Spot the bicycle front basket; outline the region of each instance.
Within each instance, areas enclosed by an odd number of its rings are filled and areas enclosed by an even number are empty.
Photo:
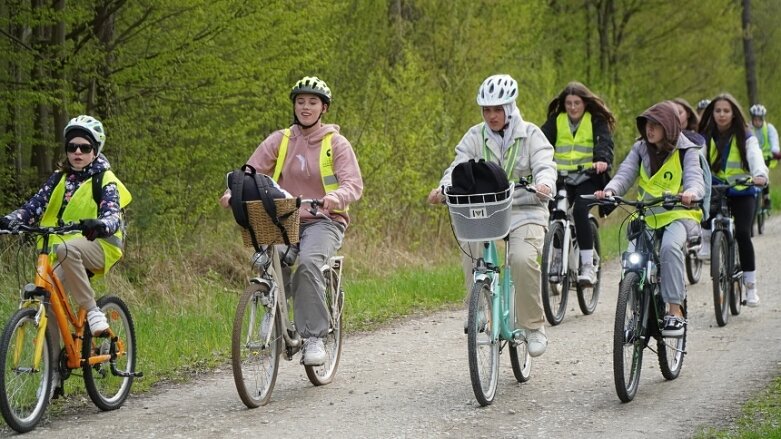
[[[495,240],[503,238],[509,233],[511,224],[513,194],[514,186],[510,185],[508,189],[495,193],[475,194],[463,195],[450,193],[450,187],[446,187],[444,191],[455,235],[460,241],[479,242]]]
[[[247,201],[246,203],[249,221],[255,233],[255,238],[260,245],[285,244],[280,230],[273,222],[263,206],[262,201]],[[299,212],[294,198],[274,199],[276,206],[278,216],[289,214],[282,222],[286,229],[290,243],[297,243],[299,240]],[[253,246],[250,234],[250,230],[242,228],[242,236],[244,244],[249,247]]]

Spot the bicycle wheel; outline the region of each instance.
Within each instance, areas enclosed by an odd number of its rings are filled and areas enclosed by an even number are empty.
[[[492,309],[493,305],[491,288],[489,280],[482,280],[475,283],[471,292],[468,315],[468,355],[470,375],[473,390],[477,400],[482,407],[492,403],[497,389],[499,366],[499,340],[492,339]]]
[[[17,432],[22,433],[33,430],[44,414],[49,402],[53,377],[54,342],[49,331],[45,332],[40,360],[37,365],[34,360],[36,344],[39,328],[35,320],[36,310],[29,308],[15,311],[5,328],[0,343],[0,411],[6,423]]]
[[[728,310],[729,297],[732,280],[732,271],[729,265],[729,254],[730,250],[727,235],[721,230],[715,230],[711,237],[711,273],[715,315],[718,326],[724,326],[727,324],[729,315]]]
[[[599,236],[598,225],[595,220],[590,219],[590,228],[593,240],[593,249],[594,255],[593,259],[597,277],[596,283],[590,287],[581,286],[580,282],[576,282],[576,287],[579,305],[581,312],[585,315],[589,315],[593,313],[597,307],[600,289],[601,279],[601,269],[600,258],[601,250]]]
[[[764,234],[765,218],[767,214],[766,208],[760,207],[758,213],[756,217],[757,231],[760,235]]]
[[[691,251],[687,251],[685,258],[686,268],[686,272],[688,280],[691,285],[698,283],[701,277],[702,268],[703,262],[696,253]]]
[[[335,270],[328,267],[323,274],[326,282],[325,293],[325,303],[328,308],[331,319],[329,331],[325,340],[326,362],[321,366],[305,366],[306,373],[311,383],[316,386],[324,385],[330,383],[333,379],[337,369],[340,359],[342,347],[342,314],[344,303],[344,291],[340,288],[339,277],[339,273]]]
[[[266,334],[263,334],[263,322],[266,315],[271,315],[272,307],[276,305],[274,298],[270,297],[268,285],[262,284],[251,284],[246,288],[239,301],[234,319],[232,335],[231,361],[235,385],[242,401],[248,408],[256,408],[269,402],[277,376],[283,340],[279,334],[280,329],[276,319],[272,324],[267,321],[266,329],[270,334],[266,343]]]
[[[562,260],[563,249],[565,245],[564,240],[564,228],[561,222],[553,222],[545,238],[543,249],[541,267],[541,295],[545,316],[549,323],[554,326],[559,324],[563,320],[567,306],[569,286],[571,281],[567,261]],[[562,263],[565,266],[563,270],[560,268]],[[559,273],[563,271],[563,276]]]
[[[106,315],[110,328],[117,338],[115,367],[117,371],[129,375],[125,376],[113,375],[110,361],[92,365],[87,364],[82,368],[85,387],[90,398],[97,407],[105,411],[118,409],[124,403],[130,392],[134,376],[137,353],[134,324],[127,306],[118,296],[104,296],[97,301],[97,305]],[[108,337],[93,337],[87,324],[84,331],[82,349],[82,358],[86,359],[92,356],[110,354],[112,342]]]
[[[637,391],[639,383],[644,345],[644,341],[642,335],[643,325],[641,321],[643,308],[642,304],[643,296],[640,287],[640,279],[638,273],[630,272],[625,275],[624,279],[620,282],[614,326],[613,356],[614,381],[618,397],[624,402],[628,402],[633,399]]]
[[[508,343],[510,357],[513,373],[517,381],[521,383],[526,382],[530,379],[532,359],[528,352],[526,340],[510,340]],[[515,305],[515,299],[514,295],[511,295],[508,309],[514,311],[510,314],[514,315]]]
[[[739,315],[741,311],[745,293],[743,279],[742,270],[740,265],[739,254],[737,245],[732,245],[733,250],[734,272],[735,274],[732,278],[730,292],[730,311],[732,315]],[[741,273],[738,276],[737,273]]]
[[[685,353],[688,324],[684,326],[684,334],[680,337],[659,337],[657,341],[657,353],[659,361],[659,365],[663,376],[668,380],[672,380],[678,377],[680,373],[684,359]],[[683,307],[684,319],[687,315],[687,303],[684,299]],[[664,312],[663,308],[659,311]]]

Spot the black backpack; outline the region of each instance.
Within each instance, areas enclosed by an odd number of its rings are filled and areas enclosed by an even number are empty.
[[[498,195],[492,201],[499,201],[507,197],[501,193],[509,188],[509,180],[504,170],[499,164],[481,159],[477,161],[470,159],[469,161],[460,163],[454,168],[451,174],[451,186],[448,190],[448,195],[496,194]],[[450,199],[451,204],[457,204],[459,200],[462,204],[468,198],[460,197],[454,197]],[[476,197],[473,201],[470,196],[469,202],[475,202],[490,201],[480,197]]]
[[[246,201],[261,201],[266,212],[274,224],[280,231],[286,245],[290,245],[286,228],[282,222],[293,212],[278,216],[274,199],[286,198],[284,193],[277,187],[269,176],[256,172],[255,168],[248,164],[244,164],[240,169],[228,173],[227,184],[232,193],[230,202],[235,220],[240,226],[249,229],[251,239],[256,250],[260,249],[247,212]]]

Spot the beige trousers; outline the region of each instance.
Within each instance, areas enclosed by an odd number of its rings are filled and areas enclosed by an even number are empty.
[[[54,271],[57,276],[62,282],[65,289],[71,296],[76,304],[81,308],[89,310],[96,306],[95,296],[86,270],[93,272],[103,271],[104,265],[104,253],[100,244],[96,241],[90,241],[83,237],[79,237],[56,245],[57,260]]]
[[[535,330],[543,327],[545,321],[541,295],[541,271],[539,262],[541,257],[545,234],[545,227],[534,224],[527,224],[519,227],[510,234],[510,263],[512,271],[512,280],[515,286],[515,306],[516,322],[520,327],[531,330]],[[462,254],[462,265],[465,276],[465,283],[468,302],[473,282],[472,268],[473,264],[471,254],[475,259],[482,254],[482,243],[458,243],[467,254]]]

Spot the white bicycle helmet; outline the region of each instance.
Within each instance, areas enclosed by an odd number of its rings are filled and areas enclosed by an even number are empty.
[[[515,101],[518,95],[518,86],[516,81],[510,76],[506,74],[499,74],[488,77],[482,84],[479,89],[476,100],[478,105],[482,107],[489,106],[499,106],[511,103]]]
[[[79,129],[85,131],[90,135],[91,139],[97,148],[96,152],[96,156],[100,154],[105,143],[106,138],[103,126],[99,120],[87,115],[80,115],[70,120],[64,129],[63,137],[67,137],[69,132],[75,129]]]
[[[711,100],[707,99],[703,99],[699,101],[697,105],[697,110],[704,110],[711,102]]]
[[[291,100],[295,100],[295,98],[298,94],[307,93],[316,95],[322,99],[325,104],[330,104],[332,97],[331,91],[325,82],[316,77],[304,77],[295,84],[291,91],[290,96]]]
[[[759,104],[755,104],[750,107],[749,112],[751,116],[764,118],[767,114],[767,110],[763,105]]]

